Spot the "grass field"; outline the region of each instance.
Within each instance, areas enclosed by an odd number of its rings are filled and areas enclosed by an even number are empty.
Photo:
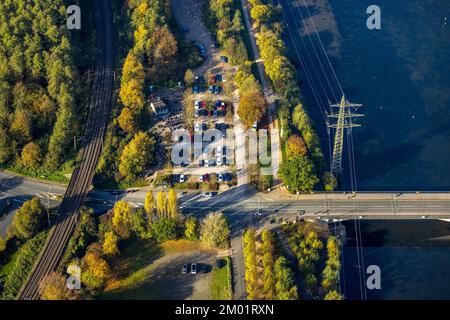
[[[221,268],[214,268],[212,272],[211,293],[213,300],[231,300],[232,296],[231,291],[231,260],[227,257],[226,259],[222,259]]]
[[[120,248],[121,252],[111,263],[112,275],[104,291],[98,298],[103,299],[135,299],[139,300],[154,299],[211,299],[211,284],[212,273],[182,274],[181,269],[184,264],[197,263],[213,264],[216,252],[203,247],[201,243],[184,240],[170,241],[160,244],[150,240],[134,240]]]

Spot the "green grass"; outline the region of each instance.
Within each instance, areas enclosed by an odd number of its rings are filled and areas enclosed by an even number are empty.
[[[16,240],[12,240],[8,241],[6,251],[1,254],[0,255],[0,282],[4,282],[6,278],[12,270],[13,269],[18,257],[21,246],[24,244],[15,239]]]
[[[231,260],[228,256],[227,258],[222,260],[221,268],[214,268],[212,272],[212,280],[211,284],[212,300],[232,300],[231,281]]]

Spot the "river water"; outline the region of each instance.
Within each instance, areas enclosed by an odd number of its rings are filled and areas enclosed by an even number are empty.
[[[307,105],[320,135],[325,155],[329,158],[330,139],[327,133],[323,112],[328,110],[327,99],[336,103],[342,93],[325,56],[321,52],[321,44],[313,31],[318,30],[325,49],[341,86],[349,101],[365,105],[359,111],[366,115],[357,121],[362,127],[353,129],[353,149],[345,139],[344,170],[342,189],[346,190],[383,191],[398,190],[411,191],[420,190],[433,191],[450,189],[450,0],[279,0],[285,8],[284,17],[292,28],[285,31],[285,40],[290,48],[298,47],[301,57],[290,51],[290,57],[298,68]],[[344,266],[343,289],[347,299],[361,299],[360,269],[363,259],[365,268],[370,265],[380,265],[382,290],[363,290],[368,299],[450,299],[450,223],[438,221],[361,221],[363,255],[358,258],[355,247],[354,221],[344,222],[348,235],[348,242],[344,249]],[[368,30],[366,23],[368,6],[377,4],[381,10],[381,30]],[[356,185],[351,184],[352,176],[348,160],[354,153]],[[314,92],[309,84],[313,84]]]

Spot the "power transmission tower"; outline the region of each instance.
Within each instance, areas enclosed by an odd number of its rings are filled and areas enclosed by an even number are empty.
[[[334,141],[334,145],[332,158],[331,171],[337,178],[341,175],[342,171],[342,159],[344,143],[344,134],[346,128],[350,130],[346,132],[350,135],[352,128],[356,127],[360,127],[361,125],[353,123],[353,118],[363,116],[363,114],[354,113],[358,108],[363,106],[361,104],[357,104],[351,103],[347,101],[345,95],[343,95],[340,103],[338,104],[331,105],[331,107],[338,108],[338,112],[332,112],[328,116],[331,120],[326,124],[330,128],[335,128],[336,130]],[[337,119],[336,122],[332,120]]]

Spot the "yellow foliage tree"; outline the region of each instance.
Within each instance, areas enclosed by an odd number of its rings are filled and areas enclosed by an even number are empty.
[[[128,180],[133,180],[140,174],[144,171],[146,165],[152,162],[154,159],[155,140],[147,133],[143,132],[138,132],[130,143],[126,145],[120,158],[119,168],[119,172],[122,176]]]
[[[132,228],[132,210],[129,204],[122,200],[116,203],[113,210],[113,216],[112,221],[114,229],[118,236],[124,239],[129,238]]]
[[[168,195],[167,208],[167,212],[168,216],[172,218],[176,218],[177,217],[179,212],[178,209],[178,198],[177,193],[174,189],[170,189]]]
[[[22,163],[25,167],[34,169],[38,167],[41,162],[41,150],[39,146],[39,145],[34,142],[30,142],[23,148],[21,156],[21,161]]]
[[[132,109],[125,107],[122,111],[120,115],[117,120],[118,120],[119,125],[122,129],[124,132],[129,133],[133,132],[137,130],[137,126],[136,111],[130,110]]]
[[[160,217],[160,218],[165,216],[167,210],[167,206],[166,193],[163,191],[158,191],[157,196],[156,208],[158,217]]]
[[[105,238],[102,246],[104,254],[108,255],[113,256],[119,253],[118,244],[118,238],[114,232],[113,231],[109,231],[105,233]]]
[[[42,280],[39,286],[40,298],[43,300],[75,300],[79,298],[79,296],[76,290],[70,290],[67,286],[66,281],[66,277],[61,274],[57,272],[53,272]]]
[[[155,201],[154,197],[153,192],[149,191],[146,196],[144,206],[145,211],[149,219],[149,222],[152,218],[154,213],[155,205]]]

